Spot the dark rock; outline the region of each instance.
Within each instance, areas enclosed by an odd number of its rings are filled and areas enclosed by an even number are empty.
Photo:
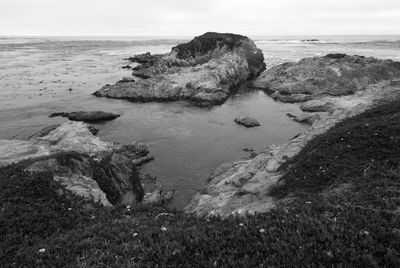
[[[244,126],[248,128],[259,126],[260,126],[260,124],[256,119],[249,117],[241,116],[234,119],[235,124],[236,123]]]
[[[90,112],[83,111],[79,111],[77,112],[69,112],[71,113],[60,112],[51,114],[49,117],[54,117],[59,116],[66,117],[71,120],[73,121],[94,122],[102,121],[111,120],[118,118],[120,115],[116,114],[99,111],[88,111]]]
[[[132,74],[132,75],[137,77],[139,78],[146,79],[151,78],[151,76],[146,74],[142,72],[137,71],[133,71]]]
[[[93,126],[88,125],[90,126],[87,126],[88,130],[94,135],[97,135],[99,131],[100,130]]]
[[[170,53],[162,55],[152,55],[148,53],[129,58],[128,60],[141,64],[133,68],[133,76],[143,79],[130,83],[117,83],[113,85],[104,87],[94,93],[94,96],[124,99],[143,102],[154,101],[170,101],[187,100],[199,106],[209,106],[221,104],[233,93],[238,86],[246,83],[265,69],[264,59],[262,51],[255,46],[254,42],[244,36],[232,34],[206,33],[185,44],[181,44],[173,48]]]
[[[300,42],[319,42],[319,40],[317,39],[305,39]]]
[[[296,118],[296,116],[294,114],[290,113],[286,113],[286,115],[290,118]]]
[[[133,68],[129,65],[125,65],[127,66],[124,66],[121,68],[126,69],[131,69]]]
[[[341,53],[334,53],[332,54],[328,54],[324,57],[326,58],[335,59],[342,59],[346,57],[348,55]]]
[[[144,64],[153,63],[162,57],[160,56],[162,55],[152,55],[150,54],[152,53],[148,52],[144,54],[140,54],[133,57],[130,57],[124,60],[128,60],[132,62],[133,63],[137,63]]]
[[[125,83],[130,82],[134,82],[136,81],[132,78],[128,77],[125,77],[123,78],[116,83]]]

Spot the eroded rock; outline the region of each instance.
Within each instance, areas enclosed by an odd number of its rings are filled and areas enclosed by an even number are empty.
[[[351,56],[344,54],[329,54],[323,57],[305,58],[296,63],[285,63],[274,67],[265,71],[252,83],[254,87],[262,89],[269,93],[274,93],[273,97],[283,102],[304,102],[322,96],[330,95],[337,96],[353,94],[358,91],[363,91],[367,86],[381,81],[385,81],[400,76],[400,62],[389,60],[380,60],[372,57],[368,58],[361,56]]]
[[[117,98],[143,102],[150,101],[167,101],[188,100],[200,106],[208,106],[222,103],[233,93],[234,87],[255,77],[265,69],[264,58],[261,50],[256,47],[253,41],[244,36],[232,34],[206,33],[185,44],[181,44],[173,48],[170,53],[162,55],[153,55],[147,53],[127,59],[140,65],[132,68],[134,76],[142,79],[135,82],[121,83],[105,86],[93,94],[100,97]]]
[[[51,172],[55,180],[61,183],[67,189],[78,195],[88,198],[107,206],[118,204],[131,204],[142,200],[144,193],[138,171],[138,165],[150,160],[146,144],[140,143],[135,143],[127,145],[116,144],[102,141],[91,133],[86,124],[79,122],[67,122],[52,130],[47,129],[40,135],[33,137],[28,141],[8,140],[0,140],[0,166],[19,162],[26,160],[25,171],[30,173]],[[44,132],[48,134],[43,136]]]

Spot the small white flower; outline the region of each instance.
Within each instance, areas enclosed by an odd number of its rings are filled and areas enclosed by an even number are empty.
[[[43,253],[47,250],[44,248],[42,248],[38,250],[39,253]]]
[[[72,208],[68,208],[68,211],[72,211]]]
[[[262,228],[262,229],[259,230],[260,233],[264,233],[266,230]]]
[[[125,207],[129,210],[131,207],[132,206],[128,205]]]
[[[133,235],[135,238],[138,234],[139,233],[134,233]]]
[[[167,228],[163,226],[161,227],[161,231],[165,232],[166,230],[167,232]]]
[[[239,226],[244,226],[244,224],[243,223],[239,223]]]

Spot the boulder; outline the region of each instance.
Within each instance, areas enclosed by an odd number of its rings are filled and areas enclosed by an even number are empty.
[[[329,95],[337,96],[354,94],[355,92],[364,90],[367,86],[378,82],[400,77],[400,62],[389,60],[380,60],[372,57],[368,58],[361,56],[351,56],[344,54],[329,54],[323,57],[305,58],[296,63],[285,63],[274,67],[265,71],[252,83],[253,87],[265,90],[268,93],[273,93],[273,97],[283,102],[302,102],[323,96]]]
[[[173,47],[170,53],[159,55],[152,55],[148,53],[127,58],[132,62],[141,64],[133,68],[133,75],[140,80],[127,83],[117,83],[113,85],[107,85],[94,93],[94,96],[124,99],[141,102],[152,101],[172,101],[185,100],[190,101],[200,106],[216,105],[222,103],[235,91],[235,87],[258,76],[265,68],[263,53],[248,37],[233,34],[210,33],[196,37],[190,42]]]
[[[120,115],[106,112],[98,111],[79,111],[75,112],[61,112],[53,113],[48,117],[54,117],[59,116],[66,117],[70,120],[74,121],[93,122],[112,120],[117,118],[121,116]]]
[[[245,126],[246,128],[257,127],[255,126],[260,126],[260,124],[256,119],[249,117],[241,116],[234,119],[235,124],[236,123]]]
[[[28,141],[10,140],[0,140],[0,166],[21,162],[25,166],[24,171],[31,173],[51,172],[55,181],[60,182],[66,189],[76,194],[101,203],[106,206],[121,204],[131,204],[143,200],[144,192],[138,172],[138,166],[149,159],[147,146],[142,143],[123,145],[102,141],[90,132],[86,124],[79,122],[67,122],[48,132],[48,128],[40,133],[49,133],[33,137]]]

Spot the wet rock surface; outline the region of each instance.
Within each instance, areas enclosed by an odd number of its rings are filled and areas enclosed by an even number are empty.
[[[140,165],[152,160],[146,145],[142,143],[123,145],[102,141],[91,133],[86,124],[79,122],[67,122],[57,127],[51,126],[43,130],[40,135],[32,136],[29,141],[9,140],[0,140],[0,166],[3,166],[27,160],[25,171],[31,173],[51,172],[55,181],[60,182],[66,189],[76,194],[108,206],[119,204],[130,204],[142,201],[144,193],[138,171]]]
[[[66,117],[70,120],[75,121],[90,122],[94,122],[112,120],[116,119],[117,118],[121,116],[120,115],[101,111],[78,111],[76,112],[59,112],[51,114],[49,117],[55,117],[59,116]]]
[[[140,102],[155,101],[167,101],[188,100],[200,106],[207,106],[221,104],[235,91],[235,87],[254,78],[265,69],[264,58],[261,50],[256,47],[253,41],[244,36],[232,34],[206,33],[185,44],[181,44],[173,48],[170,53],[162,55],[152,55],[148,53],[126,59],[140,65],[132,68],[134,76],[140,79],[134,82],[120,83],[105,86],[94,93],[94,96],[125,99]]]

